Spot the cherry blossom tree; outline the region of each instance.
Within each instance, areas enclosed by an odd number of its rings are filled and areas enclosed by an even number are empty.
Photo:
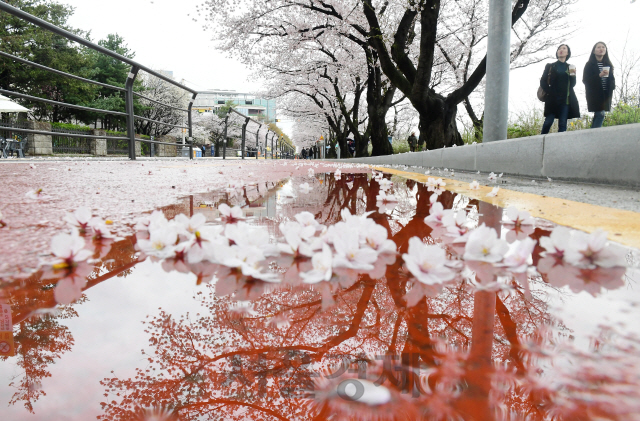
[[[149,74],[143,72],[138,76],[141,82],[143,95],[151,100],[141,97],[139,99],[140,104],[135,113],[147,119],[164,123],[168,123],[168,125],[140,119],[136,119],[135,123],[137,132],[151,136],[159,137],[170,133],[176,129],[172,126],[185,126],[187,120],[186,113],[179,109],[187,109],[188,102],[190,98],[189,93],[161,79]],[[167,105],[160,105],[153,101],[156,101]]]
[[[480,122],[469,98],[482,82],[486,71],[486,48],[487,2],[480,0],[448,1],[426,0],[401,1],[349,0],[280,0],[257,5],[238,2],[237,7],[231,7],[219,0],[208,0],[204,11],[223,38],[222,46],[229,51],[236,51],[247,63],[258,63],[263,56],[284,53],[278,49],[279,40],[284,37],[305,38],[309,39],[330,33],[348,38],[357,44],[360,40],[366,41],[367,63],[377,63],[393,88],[397,89],[409,100],[420,116],[420,132],[429,149],[463,144],[456,125],[457,106],[462,103],[476,125]],[[575,0],[519,0],[514,2],[512,15],[513,29],[516,40],[513,45],[512,63],[516,67],[539,61],[547,47],[566,31],[565,17]],[[389,103],[380,98],[368,97],[367,102]],[[379,121],[379,115],[370,112],[370,118]],[[258,46],[264,54],[259,54],[253,46]]]
[[[284,8],[274,3],[248,7],[246,13],[235,14],[234,10],[216,5],[211,1],[208,16],[218,29],[225,25],[234,30],[221,30],[220,35],[222,48],[237,55],[248,64],[256,65],[259,69],[257,74],[274,83],[273,74],[265,77],[264,70],[273,71],[289,76],[305,67],[307,72],[311,71],[334,86],[336,94],[337,107],[355,140],[357,156],[365,155],[368,143],[370,139],[374,155],[392,153],[387,139],[386,114],[394,102],[395,88],[382,73],[375,50],[371,48],[365,36],[348,25],[336,25],[337,22],[326,23],[328,16],[316,14],[289,1]],[[351,95],[339,90],[339,78],[349,75],[354,81]],[[367,126],[359,127],[364,120],[358,107],[347,108],[346,102],[366,104]],[[337,136],[338,142],[341,146],[342,156],[348,156],[347,149],[341,140],[342,136]],[[280,60],[284,51],[289,60]],[[339,134],[334,121],[334,132]],[[302,13],[305,19],[299,19]],[[282,26],[284,20],[288,25]]]

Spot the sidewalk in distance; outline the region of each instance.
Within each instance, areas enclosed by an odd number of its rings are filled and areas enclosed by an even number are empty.
[[[458,147],[419,152],[372,157],[354,158],[346,161],[376,165],[400,165],[442,168],[471,171],[492,172],[540,179],[548,177],[559,180],[606,184],[630,187],[640,187],[640,124],[631,124],[604,128],[543,135]]]

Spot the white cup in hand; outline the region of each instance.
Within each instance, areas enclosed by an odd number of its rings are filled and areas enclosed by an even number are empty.
[[[603,66],[603,70],[604,76],[602,77],[609,77],[610,67],[611,66]]]
[[[569,67],[569,71],[571,75],[575,75],[576,73],[576,66],[572,64],[570,64]]]

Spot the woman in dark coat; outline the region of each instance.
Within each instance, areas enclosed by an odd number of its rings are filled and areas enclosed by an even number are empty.
[[[594,112],[591,128],[601,128],[605,117],[605,112],[610,111],[612,98],[615,87],[615,78],[613,72],[613,66],[609,58],[607,46],[604,42],[597,42],[593,48],[589,59],[584,68],[583,83],[585,84],[588,109],[589,112]],[[608,72],[606,67],[609,68]]]
[[[545,121],[542,128],[541,134],[547,134],[556,118],[558,119],[558,132],[562,132],[566,131],[568,119],[576,118],[580,117],[579,104],[574,89],[576,82],[575,66],[570,66],[567,61],[571,56],[571,51],[568,45],[563,44],[559,46],[556,52],[557,61],[546,65],[544,73],[540,81],[540,85],[546,94],[544,111]]]

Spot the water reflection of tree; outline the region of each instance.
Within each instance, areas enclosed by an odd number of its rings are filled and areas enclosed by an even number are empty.
[[[65,276],[64,272],[39,271],[27,278],[13,281],[3,285],[2,294],[7,303],[11,306],[14,329],[14,337],[16,365],[21,370],[12,379],[8,387],[17,388],[9,403],[14,404],[22,402],[26,409],[33,413],[33,404],[46,393],[41,387],[42,379],[52,376],[47,368],[64,354],[72,349],[74,342],[73,336],[63,321],[79,316],[74,308],[87,300],[86,295],[69,306],[57,306],[54,297],[54,289],[58,280]],[[126,276],[137,261],[131,238],[119,242],[104,244],[96,244],[96,258],[102,253],[104,257],[95,264],[87,280],[86,290],[115,276]],[[0,357],[4,362],[14,357]]]
[[[483,299],[495,300],[495,314],[483,314],[474,291],[465,281],[444,288],[432,297],[425,297],[409,308],[405,297],[411,281],[402,269],[402,261],[399,256],[387,269],[385,278],[376,281],[363,274],[350,288],[329,291],[336,305],[325,309],[327,290],[291,286],[265,294],[253,302],[254,314],[242,316],[228,310],[231,300],[211,294],[197,297],[206,311],[177,318],[163,311],[147,323],[153,352],[148,355],[149,366],[138,369],[135,376],[128,379],[110,378],[103,381],[108,398],[103,404],[105,420],[127,420],[145,408],[163,408],[186,420],[204,419],[324,419],[328,410],[326,405],[312,405],[300,399],[312,384],[311,371],[332,366],[346,358],[352,362],[376,355],[398,355],[403,367],[433,368],[437,373],[429,378],[428,385],[435,391],[448,375],[444,367],[457,367],[460,384],[484,388],[476,399],[454,391],[437,397],[456,414],[466,417],[474,412],[477,419],[488,419],[489,394],[494,363],[515,374],[514,379],[537,374],[538,368],[524,359],[519,337],[534,333],[539,326],[554,323],[547,311],[542,292],[536,292],[528,299],[520,289],[506,296],[485,292]],[[346,180],[327,180],[329,191],[322,214],[318,216],[325,225],[340,221],[340,210],[346,208],[351,211],[363,207],[374,212],[369,216],[387,228],[400,253],[407,252],[409,238],[416,236],[429,240],[433,230],[422,221],[428,215],[430,192],[419,182],[412,193],[417,204],[408,221],[393,233],[390,227],[390,216],[376,211],[375,198],[380,188],[376,182],[368,182],[365,175],[356,175],[350,190]],[[405,370],[401,375],[390,366],[380,370],[398,390],[421,398],[410,401],[428,415],[433,402],[425,398],[416,372]],[[516,413],[542,417],[542,403],[524,388],[514,387],[500,403]],[[490,365],[479,365],[482,355],[473,351],[473,343],[488,345]],[[473,329],[487,322],[492,323],[492,333],[482,339]],[[438,199],[447,209],[453,206],[455,195],[446,191]],[[357,188],[363,188],[364,194],[358,197]]]

